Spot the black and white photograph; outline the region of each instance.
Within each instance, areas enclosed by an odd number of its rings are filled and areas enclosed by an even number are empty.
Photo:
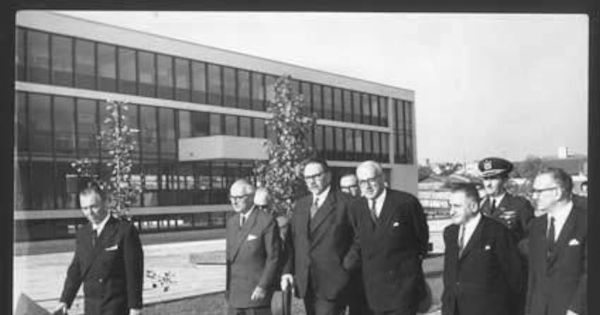
[[[14,51],[14,195],[13,314],[128,315],[417,315],[588,315],[588,131],[590,18],[587,14],[361,12],[17,10]]]

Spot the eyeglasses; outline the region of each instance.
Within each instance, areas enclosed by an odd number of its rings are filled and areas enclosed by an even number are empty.
[[[357,185],[350,185],[348,186],[340,186],[341,189],[345,189],[356,188],[359,186]]]
[[[244,194],[246,195],[241,195],[237,196],[229,195],[229,198],[231,202],[234,202],[242,200],[246,198],[252,194]]]
[[[533,189],[530,191],[530,195],[532,196],[541,194],[543,192],[553,190],[559,188],[558,186],[554,186],[554,187],[545,188],[541,189]]]
[[[304,180],[307,181],[311,180],[315,180],[323,176],[326,172],[322,172],[309,176],[304,176]]]
[[[378,180],[379,176],[376,176],[371,178],[363,180],[359,180],[358,183],[361,186],[365,186],[368,184],[369,186],[373,186],[378,183]]]

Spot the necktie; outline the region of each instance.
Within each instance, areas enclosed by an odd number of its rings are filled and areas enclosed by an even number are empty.
[[[246,216],[245,215],[241,215],[240,224],[240,228],[244,226],[242,225],[244,225],[246,220]]]
[[[90,236],[92,236],[91,241],[92,241],[92,245],[94,248],[97,242],[98,234],[97,236],[97,232],[94,228],[92,231],[92,235]]]
[[[315,197],[313,204],[311,205],[310,212],[310,218],[312,219],[315,215],[318,210],[318,198]]]
[[[553,252],[554,251],[555,241],[555,221],[554,217],[551,217],[550,220],[550,225],[548,229],[548,237],[547,235],[548,241],[548,250],[549,254]]]
[[[496,209],[496,202],[494,198],[492,198],[491,201],[491,209],[490,213],[493,215],[495,213]]]
[[[465,244],[465,225],[461,225],[459,232],[458,247],[459,245],[459,257],[461,256],[464,249]]]
[[[377,220],[376,205],[376,201],[374,200],[369,200],[369,209],[371,216],[371,217],[375,223]]]

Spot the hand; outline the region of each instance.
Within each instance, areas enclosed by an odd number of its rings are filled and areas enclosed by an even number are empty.
[[[570,310],[567,310],[567,311],[566,315],[577,315],[579,314],[575,312]]]
[[[281,278],[281,288],[284,292],[287,289],[288,285],[292,286],[293,284],[293,276],[290,274],[283,274]]]
[[[254,290],[251,296],[251,301],[254,301],[259,300],[265,298],[266,294],[266,291],[260,287],[258,285]]]
[[[59,304],[52,312],[53,315],[55,314],[58,315],[67,314],[67,306],[65,302],[60,302]]]
[[[142,314],[142,310],[140,309],[130,309],[129,314],[130,315],[140,315]]]

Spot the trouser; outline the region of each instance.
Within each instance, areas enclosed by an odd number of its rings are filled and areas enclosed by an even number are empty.
[[[342,299],[330,300],[324,299],[316,296],[315,292],[312,287],[310,279],[308,282],[306,294],[304,298],[304,304],[306,311],[306,315],[338,315],[342,314],[345,310],[345,306]]]
[[[229,307],[228,310],[228,315],[271,315],[271,307],[269,306],[261,306],[263,307],[245,308],[239,308]]]

